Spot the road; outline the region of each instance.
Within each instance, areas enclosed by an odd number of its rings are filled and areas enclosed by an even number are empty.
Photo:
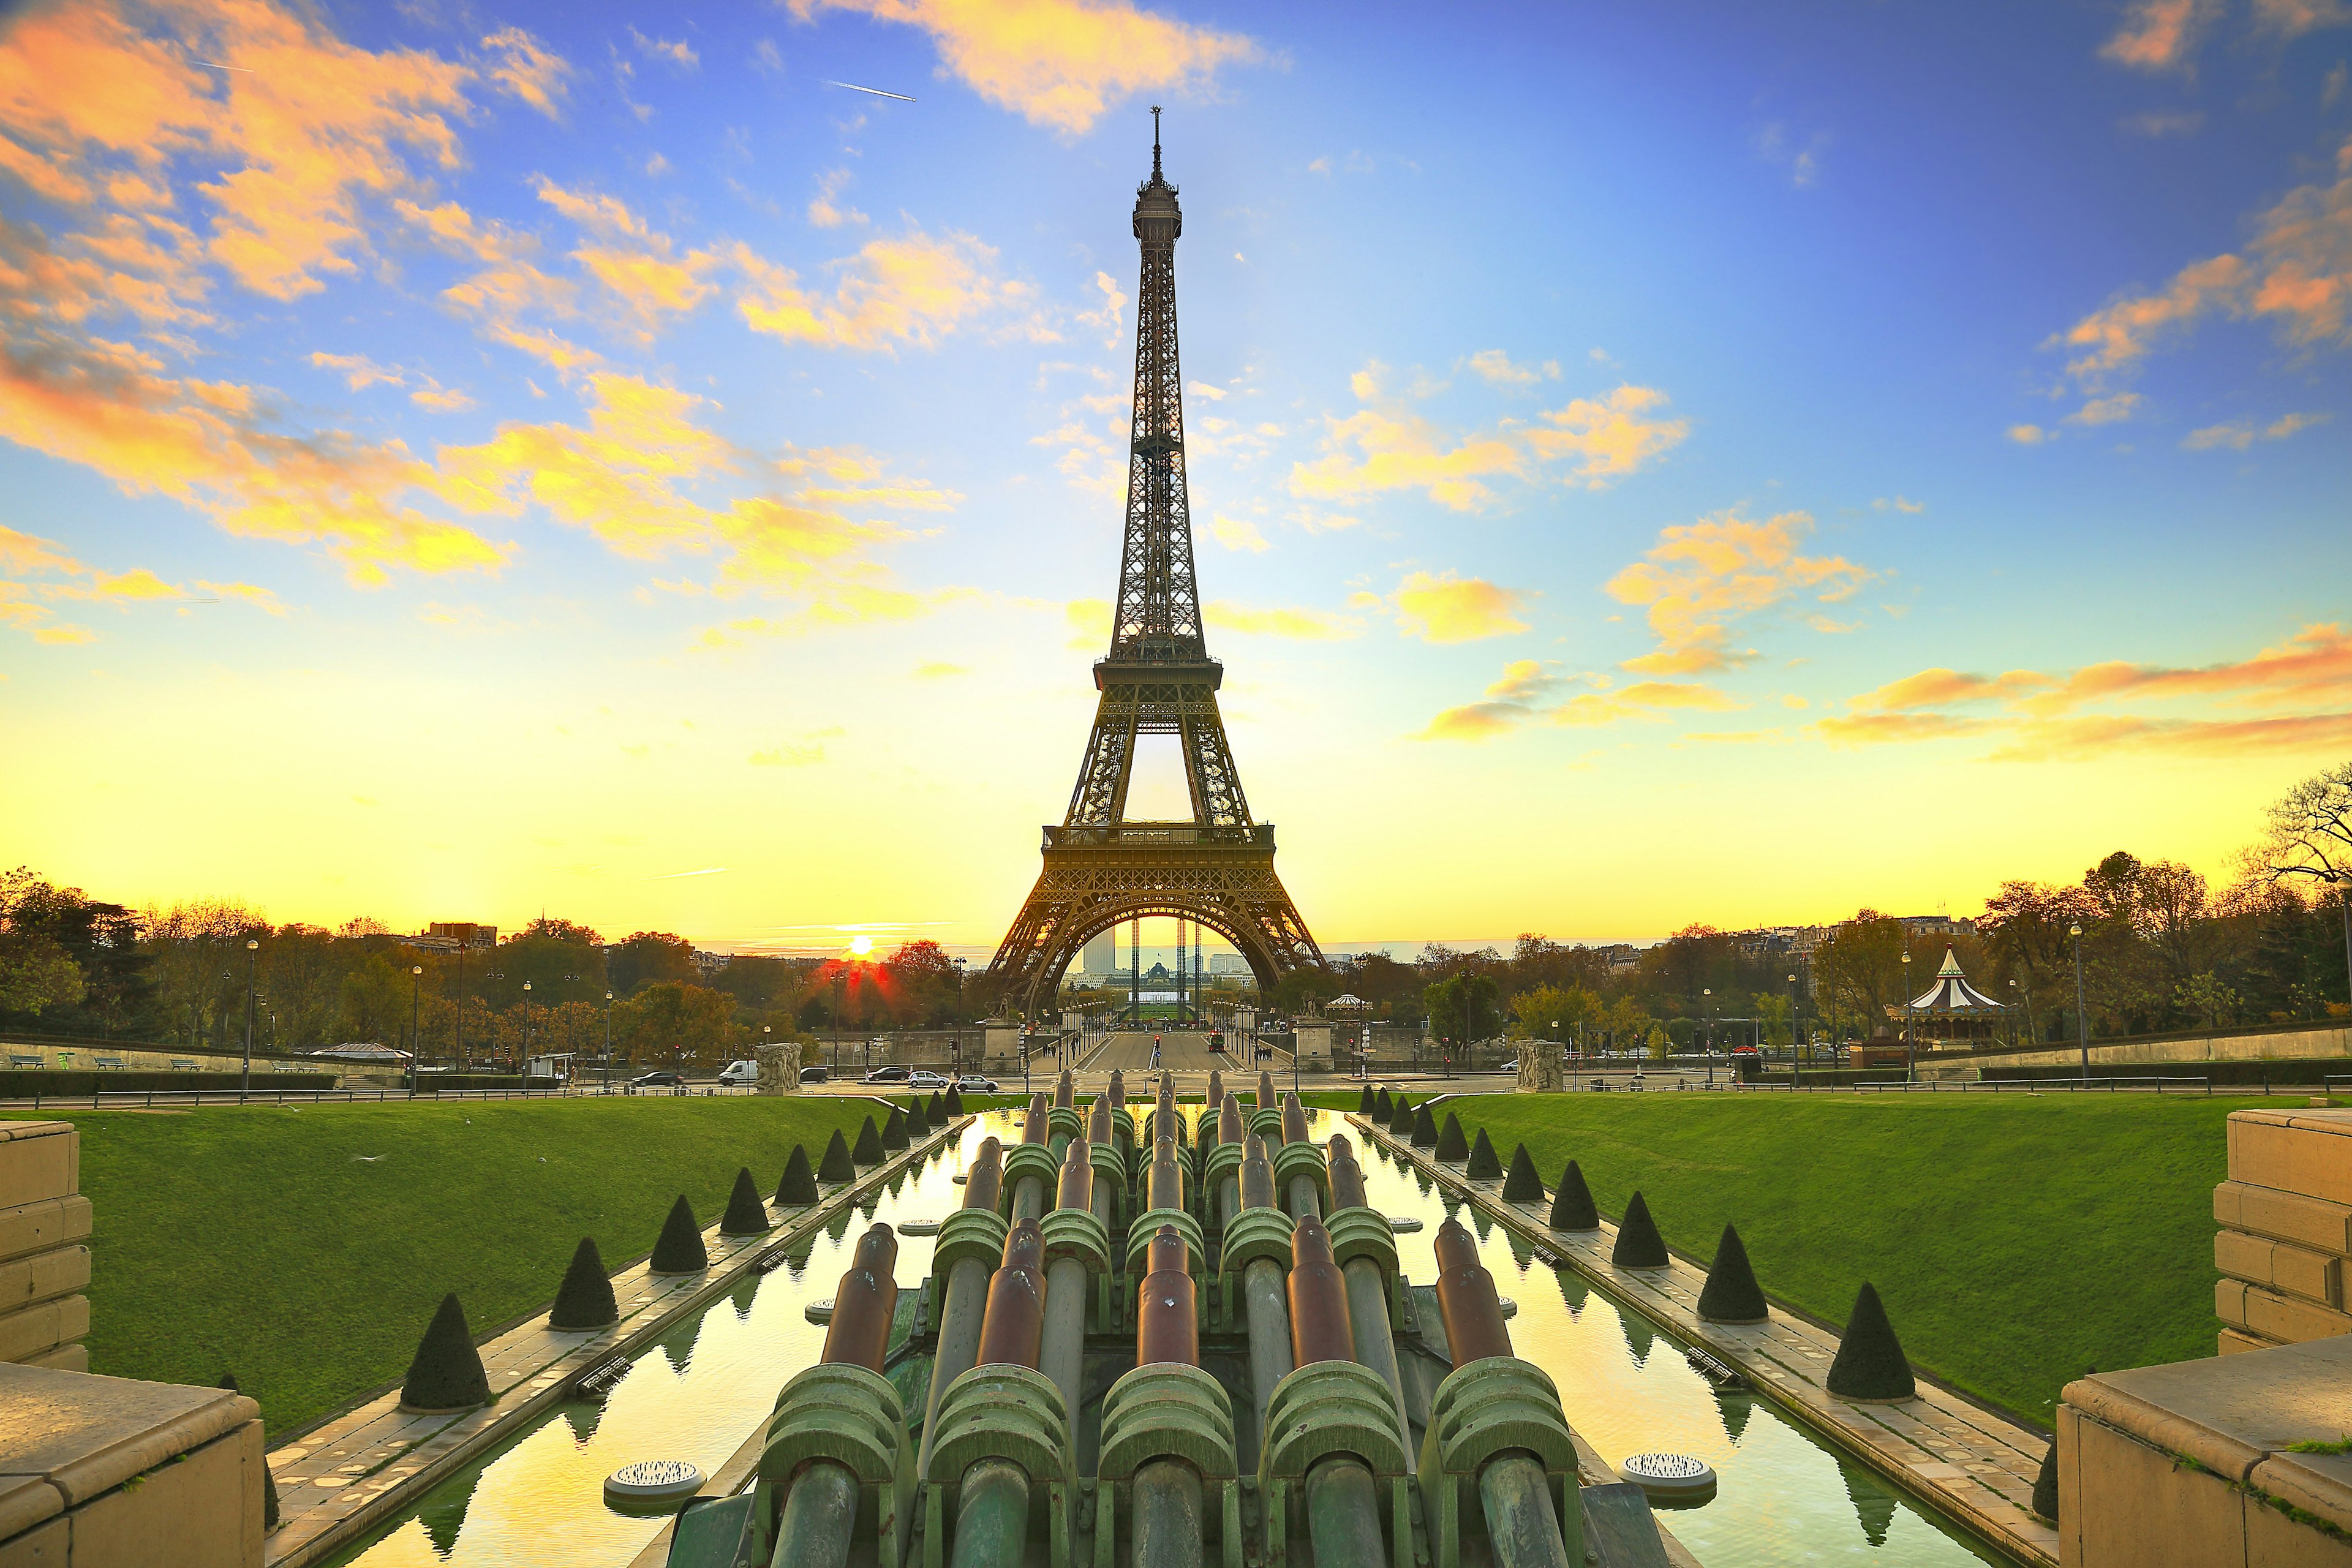
[[[1231,1073],[1235,1068],[1230,1057],[1210,1053],[1206,1032],[1171,1032],[1128,1031],[1112,1034],[1087,1061],[1087,1070],[1105,1073],[1120,1068],[1129,1074],[1151,1069],[1155,1037],[1161,1042],[1160,1068],[1181,1073],[1203,1073],[1221,1068]]]

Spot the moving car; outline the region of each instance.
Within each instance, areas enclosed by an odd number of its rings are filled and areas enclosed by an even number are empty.
[[[829,1069],[823,1066],[811,1066],[800,1069],[799,1081],[803,1084],[821,1084],[829,1081]]]
[[[907,1081],[909,1089],[943,1090],[950,1087],[950,1079],[944,1075],[926,1068],[913,1071]]]
[[[629,1082],[633,1089],[654,1088],[684,1088],[686,1080],[680,1073],[668,1070],[656,1070],[639,1076]]]
[[[745,1059],[730,1063],[719,1075],[719,1083],[728,1087],[748,1087],[757,1084],[759,1071],[756,1061]]]
[[[957,1093],[999,1093],[999,1084],[994,1080],[979,1075],[966,1074],[958,1078],[954,1085]]]
[[[862,1081],[866,1083],[907,1083],[910,1077],[910,1069],[903,1067],[887,1067],[874,1068],[864,1075]]]

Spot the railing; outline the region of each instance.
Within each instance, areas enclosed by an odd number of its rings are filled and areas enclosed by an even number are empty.
[[[197,1089],[94,1090],[86,1095],[35,1095],[0,1103],[34,1108],[142,1109],[257,1104],[377,1103],[382,1102],[616,1097],[633,1093],[628,1085],[617,1080],[609,1088],[595,1082],[534,1088],[444,1089],[427,1084],[412,1092],[404,1088],[324,1089],[260,1089],[245,1092],[235,1089]],[[682,1091],[666,1087],[635,1091],[641,1094],[694,1097],[736,1097],[757,1093],[753,1086],[688,1085]]]
[[[1272,849],[1275,842],[1272,823],[1229,826],[1171,823],[1075,826],[1044,826],[1043,842],[1045,848],[1087,847],[1156,847],[1204,844],[1214,845],[1247,845]]]

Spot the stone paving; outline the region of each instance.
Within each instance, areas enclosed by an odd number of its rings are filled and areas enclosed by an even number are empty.
[[[1549,1227],[1549,1199],[1531,1204],[1505,1203],[1499,1180],[1475,1182],[1359,1115],[1348,1120],[1388,1153],[1429,1174],[1448,1194],[1468,1202],[1565,1262],[1612,1297],[1687,1343],[1698,1345],[1743,1372],[1756,1390],[1911,1493],[2027,1563],[2055,1565],[2059,1558],[2057,1531],[2031,1514],[2028,1505],[2048,1440],[1919,1377],[1917,1398],[1891,1404],[1858,1403],[1832,1396],[1823,1384],[1841,1342],[1836,1333],[1780,1311],[1767,1323],[1745,1327],[1702,1322],[1695,1310],[1706,1272],[1678,1258],[1663,1269],[1624,1269],[1610,1262],[1616,1228],[1605,1222],[1595,1233],[1555,1232]]]
[[[422,1414],[401,1411],[397,1389],[338,1416],[268,1454],[280,1500],[281,1525],[267,1538],[268,1568],[303,1568],[350,1544],[359,1534],[537,1416],[584,1373],[649,1344],[677,1321],[726,1293],[760,1257],[812,1237],[843,1208],[960,1135],[970,1119],[961,1119],[846,1184],[826,1186],[817,1204],[797,1211],[767,1205],[778,1229],[748,1237],[722,1237],[715,1226],[703,1232],[709,1267],[688,1275],[655,1275],[642,1259],[611,1277],[621,1316],[614,1325],[588,1332],[549,1330],[544,1313],[478,1347],[493,1398],[488,1405],[457,1413]]]

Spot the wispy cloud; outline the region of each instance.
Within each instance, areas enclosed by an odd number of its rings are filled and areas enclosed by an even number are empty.
[[[1650,675],[1685,675],[1735,668],[1756,657],[1755,650],[1733,648],[1730,638],[1739,622],[1804,597],[1819,605],[1843,602],[1880,575],[1840,555],[1809,556],[1800,552],[1801,542],[1812,531],[1812,518],[1802,510],[1780,513],[1760,521],[1747,518],[1736,508],[1708,515],[1693,523],[1666,527],[1644,559],[1622,569],[1606,586],[1620,603],[1643,608],[1657,646],[1653,652],[1623,661],[1625,668]]]
[[[1520,659],[1508,664],[1479,701],[1444,710],[1416,738],[1433,741],[1482,741],[1535,724],[1577,727],[1604,726],[1624,721],[1664,721],[1678,714],[1736,710],[1742,705],[1718,689],[1696,682],[1643,681],[1616,689],[1606,677],[1591,674],[1566,675],[1556,663]]]
[[[1534,593],[1504,587],[1481,578],[1460,578],[1450,569],[1439,574],[1417,570],[1404,576],[1386,601],[1406,635],[1436,645],[1454,644],[1526,631],[1528,624],[1517,617]]]

